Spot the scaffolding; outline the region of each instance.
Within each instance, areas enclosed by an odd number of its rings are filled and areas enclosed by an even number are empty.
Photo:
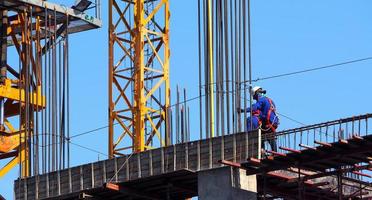
[[[223,164],[247,170],[247,175],[251,175],[255,174],[259,175],[259,197],[262,199],[275,199],[280,198],[291,199],[371,199],[372,191],[372,186],[368,178],[371,178],[372,162],[371,163],[372,144],[372,136],[369,128],[372,114],[365,115],[342,119],[323,123],[280,132],[274,135],[263,135],[262,141],[266,141],[270,137],[275,137],[280,146],[278,151],[269,150],[266,148],[262,149],[263,158],[248,158],[247,162],[239,163],[233,162],[226,160],[221,161]]]
[[[0,104],[0,158],[2,165],[0,171],[0,178],[20,163],[20,176],[25,177],[62,169],[69,166],[69,106],[68,102],[69,96],[69,86],[68,39],[70,34],[81,32],[101,27],[101,21],[93,15],[88,14],[92,9],[99,10],[96,4],[80,10],[53,3],[40,0],[0,0],[1,28],[1,63]]]

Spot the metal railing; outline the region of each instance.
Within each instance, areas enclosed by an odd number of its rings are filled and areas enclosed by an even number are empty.
[[[320,142],[330,143],[338,141],[342,139],[345,140],[352,138],[354,136],[364,136],[372,134],[372,131],[370,127],[372,127],[372,114],[366,114],[337,120],[311,125],[298,128],[281,131],[275,133],[276,142],[278,147],[285,147],[297,150],[301,150],[303,145],[312,147],[319,146],[315,141]],[[272,137],[275,136],[271,133],[269,134],[263,134],[262,140],[267,140],[268,137]],[[270,148],[266,141],[265,149],[270,149]],[[283,150],[278,150],[279,152],[283,152]]]

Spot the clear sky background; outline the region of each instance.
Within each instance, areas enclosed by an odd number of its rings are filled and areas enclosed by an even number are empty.
[[[372,56],[372,1],[368,0],[313,0],[309,1],[283,0],[252,0],[252,39],[253,77],[257,78],[347,61]],[[280,113],[287,115],[305,124],[309,124],[372,112],[372,84],[371,80],[372,68],[372,60],[348,65],[342,67],[264,81],[257,83],[268,90],[268,95],[274,99]],[[104,26],[100,29],[73,35],[70,40],[71,86],[71,135],[77,134],[107,125],[108,77],[108,57],[107,0],[102,0],[102,14]],[[195,77],[198,69],[197,44],[197,0],[171,0],[171,83],[173,92],[177,84],[188,89],[189,98],[198,96],[198,81]],[[106,158],[107,150],[107,128],[72,140],[72,142],[91,148],[102,153],[100,154],[72,145],[71,165],[77,165]],[[8,199],[13,199],[13,180],[19,176],[17,168],[0,180],[0,193]],[[198,100],[189,103],[192,117],[191,128],[192,139],[199,136],[198,109]],[[281,123],[281,129],[300,126],[295,122],[282,118]],[[66,5],[72,5],[74,0],[58,1]]]

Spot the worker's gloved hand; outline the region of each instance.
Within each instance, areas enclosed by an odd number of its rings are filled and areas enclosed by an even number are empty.
[[[239,108],[237,108],[237,112],[240,113],[248,112],[249,113],[250,112],[250,108],[245,109]]]

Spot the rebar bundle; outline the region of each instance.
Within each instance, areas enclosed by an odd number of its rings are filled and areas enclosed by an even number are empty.
[[[246,124],[247,114],[238,112],[242,108],[247,108],[251,102],[250,97],[249,84],[243,84],[251,79],[250,32],[250,1],[238,0],[213,0],[199,1],[198,9],[199,21],[199,79],[199,93],[200,97],[204,95],[204,99],[200,98],[199,106],[200,108],[200,137],[210,137],[240,132],[246,130]]]
[[[7,20],[2,22],[3,31],[1,45],[2,52],[1,75],[1,83],[2,91],[0,104],[1,110],[0,114],[1,140],[3,147],[1,153],[15,155],[17,156],[0,171],[5,174],[13,162],[20,163],[20,176],[25,177],[58,170],[69,167],[69,145],[68,141],[69,135],[69,91],[68,34],[69,15],[57,15],[56,11],[45,8],[44,15],[39,13],[35,14],[35,8],[29,7],[20,12],[2,10],[2,18]],[[8,54],[15,54],[19,59],[15,61],[8,61]],[[6,50],[12,47],[16,48],[14,52]],[[4,144],[13,144],[6,150]],[[18,62],[18,67],[13,66]]]
[[[20,120],[20,129],[25,129],[26,143],[29,148],[28,157],[30,165],[29,169],[33,174],[44,173],[63,169],[69,166],[69,145],[68,141],[69,135],[69,113],[69,79],[68,46],[68,32],[66,28],[62,31],[58,32],[59,24],[56,12],[51,12],[45,9],[45,19],[40,19],[32,16],[32,10],[24,14],[25,18],[24,36],[23,40],[28,42],[22,45],[25,51],[25,61],[22,61],[19,69],[21,73],[20,80],[20,87],[25,91],[26,103],[20,106],[20,111],[24,118]],[[34,93],[40,93],[42,98],[36,98],[36,101],[44,101],[45,107],[44,109],[33,106],[32,99],[27,99]],[[64,21],[68,24],[68,16],[65,16]],[[36,29],[31,25],[37,23]],[[37,34],[32,35],[33,31]]]

